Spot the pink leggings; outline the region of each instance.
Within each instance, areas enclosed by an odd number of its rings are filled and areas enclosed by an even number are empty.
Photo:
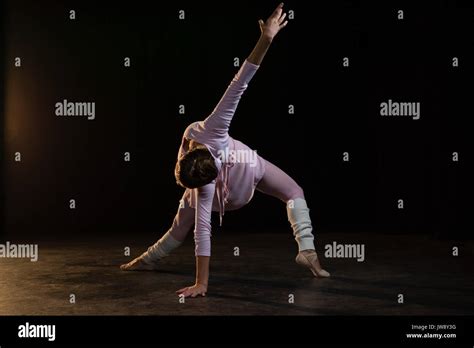
[[[304,193],[302,189],[292,178],[279,168],[265,159],[265,171],[263,176],[255,188],[260,192],[279,199],[285,203],[292,199],[300,198],[304,198]],[[195,210],[188,205],[186,199],[183,199],[184,207],[179,208],[169,232],[177,241],[183,241],[194,225],[195,214]]]

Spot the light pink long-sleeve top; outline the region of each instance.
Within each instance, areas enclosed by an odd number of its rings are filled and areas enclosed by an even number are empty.
[[[183,199],[187,200],[188,205],[195,209],[195,224],[194,235],[196,256],[211,256],[211,211],[219,211],[221,224],[225,209],[230,210],[238,209],[248,203],[253,196],[256,185],[263,175],[265,170],[265,161],[247,146],[241,142],[230,137],[228,133],[230,124],[241,97],[259,66],[245,61],[231,82],[223,96],[211,114],[203,121],[195,122],[188,126],[184,133],[178,155],[179,159],[188,149],[189,140],[194,140],[206,146],[214,158],[216,166],[219,172],[218,177],[210,183],[199,188],[187,189]]]

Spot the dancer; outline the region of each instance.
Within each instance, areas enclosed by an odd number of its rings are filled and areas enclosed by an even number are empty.
[[[213,112],[204,121],[192,123],[184,132],[175,169],[175,176],[178,184],[186,189],[180,202],[180,206],[171,227],[166,234],[140,256],[128,263],[121,266],[121,270],[154,270],[158,268],[158,262],[181,244],[194,225],[196,268],[196,280],[194,285],[178,290],[177,293],[187,297],[205,296],[208,288],[210,258],[211,254],[211,211],[219,211],[221,225],[225,210],[236,210],[248,203],[253,196],[255,189],[263,193],[277,198],[287,204],[287,213],[299,251],[296,257],[297,263],[310,269],[314,276],[322,278],[330,276],[328,272],[322,269],[314,246],[311,221],[303,190],[294,180],[276,166],[258,155],[243,143],[229,136],[229,127],[241,97],[261,63],[269,47],[279,31],[287,25],[282,2],[266,21],[259,20],[261,35],[256,45],[232,81]]]

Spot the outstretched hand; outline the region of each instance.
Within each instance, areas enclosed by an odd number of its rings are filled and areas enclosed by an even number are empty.
[[[280,3],[277,8],[273,11],[272,15],[264,22],[263,20],[259,19],[259,24],[262,35],[263,35],[272,40],[276,36],[278,32],[288,24],[287,19],[285,22],[286,14],[287,13],[283,13],[283,3]]]

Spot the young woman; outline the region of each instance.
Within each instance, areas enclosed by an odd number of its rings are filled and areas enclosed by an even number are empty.
[[[194,232],[196,263],[196,280],[194,285],[178,290],[177,293],[188,297],[205,296],[208,287],[209,267],[211,252],[211,211],[219,211],[221,224],[225,210],[239,209],[251,200],[255,189],[266,194],[277,198],[286,203],[288,216],[299,250],[296,259],[297,263],[310,269],[315,277],[329,277],[329,273],[322,269],[314,247],[311,220],[303,191],[293,179],[276,166],[259,156],[244,144],[229,136],[228,130],[240,99],[263,59],[269,47],[279,31],[287,25],[283,11],[283,4],[280,4],[266,21],[259,20],[261,35],[255,47],[234,78],[220,101],[210,116],[203,121],[193,123],[185,130],[179,152],[175,172],[177,183],[186,189],[171,227],[165,235],[140,256],[128,263],[121,266],[121,270],[153,270],[158,268],[156,263],[180,245],[194,225]]]

